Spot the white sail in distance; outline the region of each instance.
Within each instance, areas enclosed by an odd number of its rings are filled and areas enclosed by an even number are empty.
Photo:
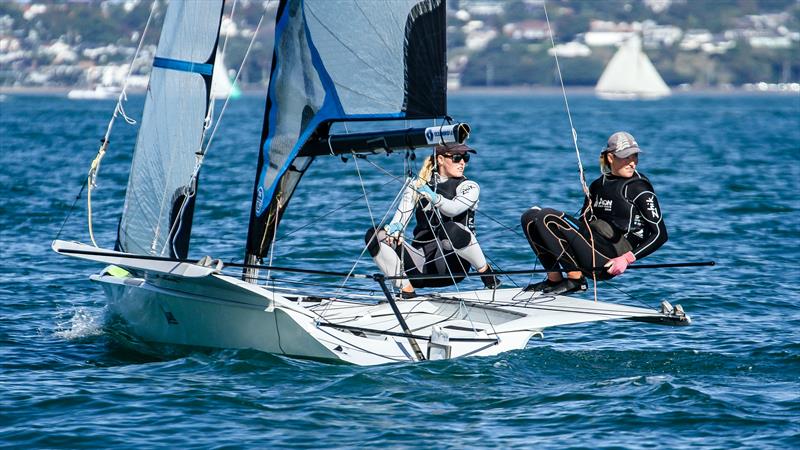
[[[642,50],[641,40],[637,35],[623,43],[608,64],[597,83],[595,91],[599,97],[607,99],[656,99],[670,95],[670,90],[648,57]]]
[[[224,100],[229,97],[234,98],[238,98],[241,94],[240,90],[234,84],[228,74],[228,70],[224,62],[223,54],[218,52],[216,56],[213,70],[211,90],[211,98],[216,99]]]

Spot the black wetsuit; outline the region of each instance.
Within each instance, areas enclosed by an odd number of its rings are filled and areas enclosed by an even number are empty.
[[[656,195],[648,179],[637,171],[631,179],[605,174],[590,184],[591,209],[588,199],[584,203],[579,220],[562,212],[547,208],[532,208],[522,215],[522,227],[531,246],[545,269],[556,271],[572,271],[579,270],[590,274],[590,267],[602,267],[609,259],[631,251],[638,260],[647,256],[666,242],[668,238],[666,229]],[[601,280],[613,277],[603,269],[595,273]],[[592,251],[592,238],[594,242],[594,255]]]

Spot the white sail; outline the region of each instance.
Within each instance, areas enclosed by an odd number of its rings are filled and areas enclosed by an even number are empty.
[[[215,60],[212,78],[211,93],[211,98],[224,100],[228,98],[236,98],[240,96],[240,91],[232,82],[228,74],[228,70],[224,62],[224,58],[222,53],[218,53]]]
[[[614,55],[598,81],[595,90],[599,97],[609,99],[655,99],[670,95],[670,90],[650,60],[642,50],[641,40],[638,36],[634,36],[625,42]]]
[[[201,147],[208,104],[208,87],[213,69],[211,62],[216,51],[223,4],[223,0],[195,1],[174,0],[169,3],[151,74],[140,128],[134,154],[118,236],[118,248],[130,253],[169,256],[186,251],[176,252],[175,238],[180,236],[186,241],[177,247],[187,248],[191,217],[191,204],[184,200],[192,197],[196,186],[192,176],[196,163],[196,153]]]

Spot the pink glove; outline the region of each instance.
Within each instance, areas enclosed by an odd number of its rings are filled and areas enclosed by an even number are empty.
[[[605,266],[609,268],[608,273],[612,275],[619,275],[623,273],[631,263],[633,263],[636,259],[632,252],[630,250],[624,254],[620,256],[613,258],[609,259]]]

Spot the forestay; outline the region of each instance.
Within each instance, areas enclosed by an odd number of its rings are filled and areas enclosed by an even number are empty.
[[[150,77],[141,124],[136,144],[118,236],[117,249],[128,253],[178,257],[183,259],[187,252],[196,184],[192,177],[197,161],[196,153],[201,149],[208,107],[211,78],[223,8],[223,0],[186,1],[172,0],[169,4]]]
[[[326,136],[332,121],[436,118],[446,115],[445,4],[440,0],[392,0],[378,3],[370,0],[286,0],[279,5],[273,59],[247,245],[248,261],[259,259],[267,252],[275,230],[298,182],[313,160],[310,156],[298,157],[298,153],[312,136]]]

